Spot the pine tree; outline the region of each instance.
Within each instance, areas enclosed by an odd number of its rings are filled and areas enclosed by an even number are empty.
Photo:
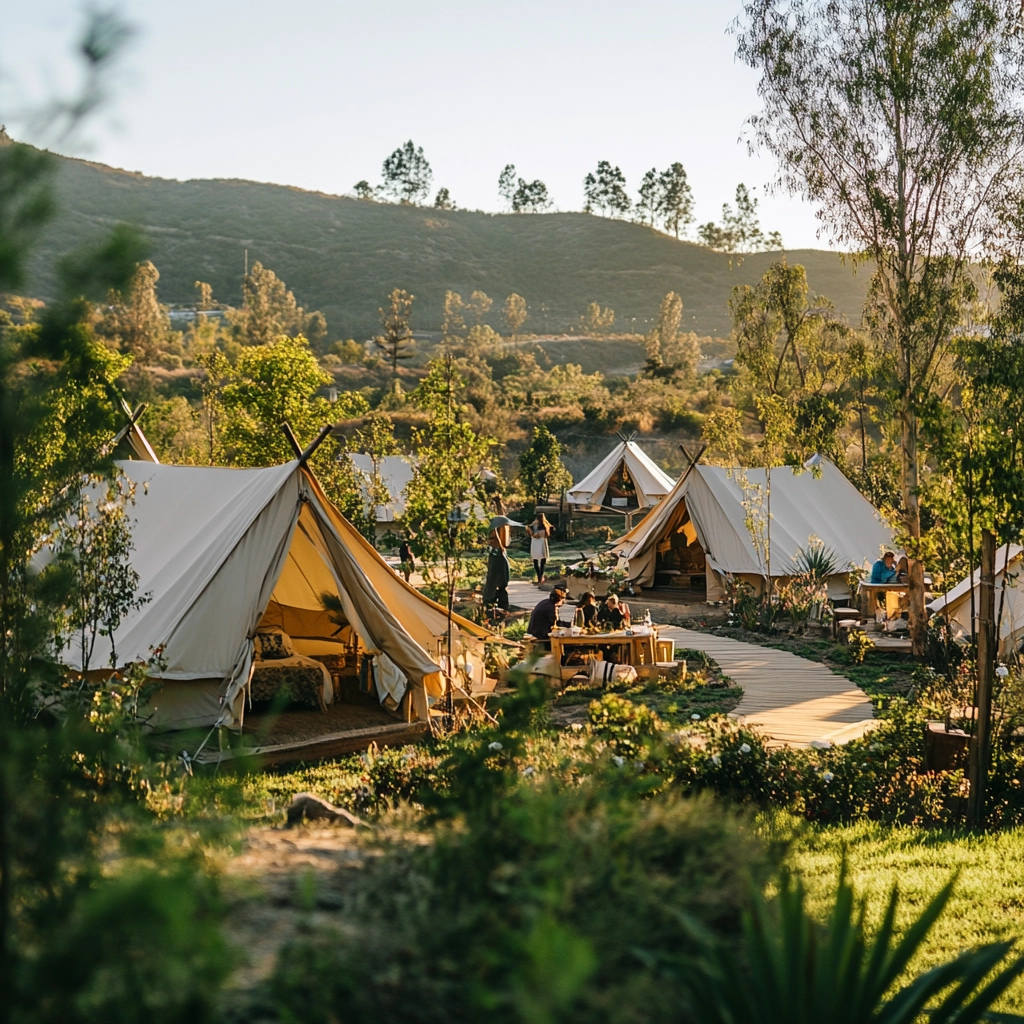
[[[388,298],[388,305],[378,310],[383,330],[382,334],[374,337],[374,343],[384,354],[392,369],[393,376],[397,376],[398,361],[411,358],[414,354],[414,342],[409,322],[415,296],[402,289],[394,288]]]

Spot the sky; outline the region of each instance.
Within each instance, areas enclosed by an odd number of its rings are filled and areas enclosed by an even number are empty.
[[[461,208],[498,210],[497,178],[505,164],[514,163],[521,177],[544,180],[557,210],[581,209],[583,177],[603,158],[621,167],[633,196],[645,170],[682,161],[694,192],[698,222],[717,220],[739,181],[757,190],[763,230],[780,230],[787,248],[824,247],[811,207],[796,198],[770,191],[776,168],[770,156],[749,155],[745,119],[758,109],[755,73],[736,61],[729,26],[740,10],[740,0],[586,0],[520,0],[516,3],[458,0],[126,0],[114,6],[136,29],[112,81],[110,101],[81,138],[52,148],[126,169],[167,178],[246,178],[342,195],[362,178],[377,184],[383,158],[409,138],[422,147],[434,170],[432,193],[443,185]],[[74,90],[77,71],[73,51],[86,8],[73,0],[5,1],[0,38],[0,119],[16,138],[35,142],[21,113]]]

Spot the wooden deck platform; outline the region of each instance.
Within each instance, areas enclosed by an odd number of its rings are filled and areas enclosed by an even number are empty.
[[[288,710],[276,715],[246,715],[241,744],[235,735],[231,749],[219,750],[214,740],[195,758],[196,763],[205,765],[221,763],[243,757],[254,757],[264,766],[330,758],[366,749],[373,742],[380,747],[400,745],[418,741],[428,730],[425,722],[405,722],[380,707],[369,705],[336,704],[329,707],[326,712],[303,710]]]

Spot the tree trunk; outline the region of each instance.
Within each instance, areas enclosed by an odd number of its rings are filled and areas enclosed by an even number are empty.
[[[920,512],[918,493],[920,478],[918,456],[917,418],[908,393],[901,401],[902,453],[902,485],[904,505],[904,520],[908,536],[909,586],[908,591],[909,625],[914,657],[923,657],[926,649],[927,619],[925,604],[924,575],[923,564],[919,557],[919,542],[921,535]]]

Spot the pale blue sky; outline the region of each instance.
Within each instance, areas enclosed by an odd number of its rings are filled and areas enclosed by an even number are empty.
[[[780,229],[787,247],[821,246],[811,208],[793,198],[763,194],[775,171],[770,159],[750,157],[742,140],[745,118],[757,108],[755,75],[735,61],[728,26],[739,10],[739,0],[522,1],[513,4],[479,0],[396,0],[374,3],[335,0],[126,0],[117,6],[139,31],[121,65],[114,102],[73,152],[120,167],[171,178],[237,177],[343,194],[362,178],[377,182],[383,157],[409,137],[423,147],[434,169],[433,191],[445,185],[462,208],[499,209],[496,181],[503,164],[513,161],[522,176],[545,180],[558,209],[580,209],[583,177],[602,158],[622,166],[633,194],[645,169],[682,160],[691,179],[700,222],[717,218],[740,180],[758,189],[764,229]],[[0,116],[24,139],[16,112],[71,84],[71,51],[84,5],[68,0],[5,0],[0,44]]]

